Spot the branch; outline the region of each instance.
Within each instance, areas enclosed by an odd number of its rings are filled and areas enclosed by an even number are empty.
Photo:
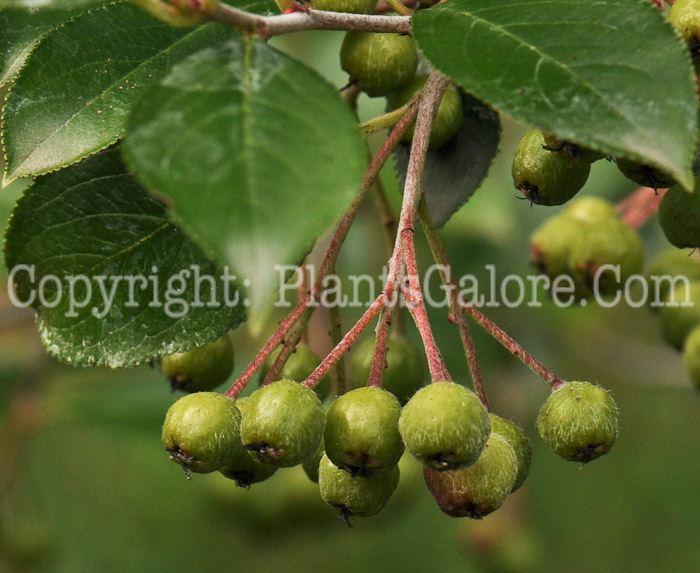
[[[311,10],[293,12],[279,15],[265,16],[248,12],[220,3],[215,13],[212,17],[213,21],[242,30],[246,32],[258,34],[264,38],[307,30],[336,30],[374,32],[390,32],[402,34],[411,34],[411,18],[407,16],[392,16],[356,14]]]

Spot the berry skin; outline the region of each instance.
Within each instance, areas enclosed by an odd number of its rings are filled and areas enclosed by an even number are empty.
[[[659,205],[659,222],[666,237],[671,244],[679,248],[696,248],[700,246],[700,193],[692,192],[687,192],[679,186],[674,186],[668,190]]]
[[[181,397],[168,409],[162,430],[162,440],[171,460],[181,465],[189,479],[189,472],[206,473],[218,470],[230,459],[242,453],[240,434],[241,413],[232,400],[222,395],[211,392],[198,392]]]
[[[369,14],[375,11],[378,0],[311,0],[311,9],[318,10],[339,12],[359,14]]]
[[[563,213],[571,219],[587,224],[593,224],[609,218],[618,219],[618,215],[613,205],[607,200],[594,196],[580,197],[570,202],[565,209]]]
[[[537,269],[551,278],[570,274],[569,259],[572,247],[578,240],[584,229],[584,224],[577,220],[564,214],[560,214],[545,221],[532,235],[530,241],[530,259]]]
[[[319,464],[325,452],[325,445],[322,439],[314,454],[305,458],[302,464],[303,469],[310,481],[318,484],[319,478]]]
[[[584,185],[588,178],[591,164],[579,157],[572,157],[566,153],[551,151],[546,148],[544,137],[540,130],[535,129],[526,133],[521,140],[516,151],[512,166],[512,175],[515,187],[521,191],[532,203],[550,206],[563,204],[572,198]]]
[[[442,381],[434,382],[418,391],[404,407],[399,422],[399,430],[407,450],[424,464],[438,471],[450,470],[471,465],[477,460],[491,431],[488,413],[475,394],[470,390],[456,383]]]
[[[657,310],[661,303],[656,301],[665,301],[668,296],[671,286],[674,277],[686,277],[690,282],[700,280],[700,258],[695,254],[690,255],[686,252],[675,249],[671,249],[659,255],[650,263],[646,272],[647,279],[650,286],[650,298],[655,304],[650,305],[651,310]],[[651,290],[657,283],[658,287],[658,294]],[[670,277],[669,279],[660,279],[665,276]]]
[[[234,357],[233,346],[227,335],[222,338],[186,352],[178,353],[163,357],[161,364],[163,372],[170,382],[173,391],[178,390],[189,392],[209,391],[224,382],[230,375],[234,366]]]
[[[636,231],[618,219],[606,218],[588,226],[571,248],[569,260],[569,267],[582,295],[592,294],[597,288],[599,296],[615,293],[629,277],[643,270],[645,254],[642,240]],[[600,268],[610,264],[613,268]]]
[[[605,154],[577,144],[567,140],[558,138],[549,132],[543,131],[543,135],[546,148],[551,151],[559,152],[563,152],[574,158],[580,158],[591,164],[605,157]]]
[[[686,42],[687,43],[697,42],[700,34],[700,1],[696,0],[677,0],[673,4],[668,14],[668,18],[671,24],[678,29]]]
[[[461,126],[463,117],[462,100],[458,89],[454,84],[450,83],[439,106],[437,114],[434,120],[429,142],[429,149],[436,150],[457,134]],[[413,78],[408,85],[391,96],[389,100],[389,108],[393,110],[403,106],[417,93],[423,88],[427,79],[428,75],[420,75]],[[411,126],[403,135],[402,141],[411,142],[413,138],[415,126]]]
[[[392,393],[377,387],[364,387],[350,391],[339,398],[328,408],[324,438],[326,455],[338,467],[347,471],[352,475],[366,477],[372,474],[392,469],[398,462],[405,449],[398,430],[398,423],[401,412],[401,405]]]
[[[517,473],[511,491],[512,493],[521,487],[528,475],[532,457],[532,449],[529,440],[521,428],[511,421],[498,416],[494,414],[490,414],[490,418],[492,430],[492,435],[496,434],[504,438],[512,448],[517,460]]]
[[[292,380],[298,382],[302,382],[307,379],[320,363],[318,356],[314,353],[308,345],[304,343],[299,343],[294,352],[289,357],[278,376],[279,379]],[[327,376],[322,379],[319,382],[313,389],[322,402],[330,395],[331,389],[331,379]],[[273,366],[274,362],[281,351],[281,347],[273,351],[261,368],[259,379],[261,383],[265,378],[267,374]]]
[[[351,82],[357,82],[361,90],[371,97],[385,96],[405,86],[414,75],[418,64],[418,55],[413,41],[409,36],[390,33],[351,32],[346,33],[340,52],[341,68],[349,74]]]
[[[686,338],[683,349],[683,362],[691,380],[695,387],[700,391],[700,325],[691,331]]]
[[[241,448],[234,456],[227,460],[224,466],[218,470],[229,479],[234,480],[237,486],[249,488],[252,484],[261,482],[269,478],[277,471],[277,467],[270,464],[261,463],[252,457],[243,447],[241,442]],[[240,398],[235,401],[235,404],[241,413],[243,412],[248,398]]]
[[[518,471],[518,462],[513,449],[505,438],[498,434],[491,434],[479,459],[471,466],[451,471],[439,472],[424,466],[424,476],[426,484],[441,510],[452,517],[468,517],[474,519],[481,519],[499,508],[513,489]]]
[[[374,474],[368,477],[353,477],[347,472],[335,466],[325,454],[319,463],[319,487],[321,496],[324,501],[338,510],[340,516],[348,526],[352,517],[369,517],[375,515],[384,508],[397,486],[400,475],[399,466],[395,465],[390,471]]]
[[[541,408],[537,420],[537,429],[543,440],[563,459],[574,462],[587,463],[609,452],[617,437],[618,430],[617,407],[611,395],[604,389],[591,383],[578,381],[566,383],[552,392]]]
[[[322,438],[325,421],[325,413],[319,399],[312,390],[294,381],[280,380],[258,389],[248,398],[241,421],[241,438],[244,448],[256,456],[260,462],[269,463],[278,467],[289,467],[300,464],[308,456],[314,453]]]
[[[677,181],[660,170],[645,164],[622,158],[616,158],[616,163],[619,170],[629,179],[640,185],[650,187],[655,189],[672,187]]]
[[[662,337],[674,348],[681,350],[687,336],[696,326],[700,325],[700,282],[691,282],[686,291],[686,286],[681,283],[676,285],[660,312]],[[674,303],[673,307],[670,303]]]
[[[418,347],[409,339],[402,335],[392,334],[389,339],[389,347],[386,359],[387,364],[382,377],[382,387],[396,396],[402,405],[408,402],[409,398],[425,383],[425,370],[423,356]],[[374,357],[375,345],[375,338],[366,338],[354,349],[349,365],[350,378],[355,388],[363,387],[367,383]]]

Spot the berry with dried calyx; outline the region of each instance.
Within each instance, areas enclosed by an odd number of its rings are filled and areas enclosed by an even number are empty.
[[[439,472],[427,466],[424,469],[425,482],[439,507],[444,513],[453,517],[468,517],[474,519],[481,519],[499,508],[513,489],[518,473],[518,463],[514,450],[503,436],[492,433],[477,461],[469,467],[449,471]]]
[[[347,472],[334,465],[325,454],[319,463],[319,475],[318,480],[321,496],[324,501],[338,510],[340,516],[347,525],[351,525],[350,519],[354,517],[369,517],[375,515],[383,509],[391,497],[397,486],[400,475],[399,466],[395,465],[391,470],[371,475],[367,477],[353,477]]]
[[[163,357],[161,364],[163,372],[170,382],[173,391],[178,390],[189,392],[209,391],[224,382],[230,375],[234,366],[234,357],[233,346],[228,336],[226,335],[219,339],[188,351]]]
[[[609,452],[616,440],[618,432],[618,417],[616,404],[608,391],[596,385],[586,382],[576,381],[566,383],[553,391],[541,408],[537,420],[537,429],[543,440],[563,459],[576,462],[587,463]]]
[[[372,474],[392,469],[398,462],[405,449],[398,428],[398,423],[401,412],[401,406],[396,397],[386,390],[376,387],[364,387],[355,389],[338,398],[328,409],[324,437],[326,455],[338,467],[347,471],[352,475],[366,477]]]
[[[651,166],[635,161],[623,158],[616,158],[616,163],[619,170],[629,179],[640,185],[656,189],[672,187],[676,183],[675,179],[665,173],[661,170]]]
[[[305,458],[314,453],[322,438],[325,424],[325,413],[318,397],[312,390],[294,381],[280,380],[258,389],[248,398],[241,421],[241,439],[245,448],[261,462],[281,467],[290,467],[302,463]]]
[[[532,449],[529,440],[521,428],[511,421],[491,413],[490,418],[492,430],[492,434],[497,434],[504,438],[512,448],[517,460],[517,473],[511,491],[513,492],[520,488],[526,479],[530,468],[532,457]]]
[[[474,392],[456,383],[444,381],[434,382],[418,391],[405,406],[399,419],[399,430],[407,450],[426,465],[438,471],[454,469],[471,465],[477,460],[491,431],[490,421],[487,411]]]
[[[198,392],[181,397],[168,409],[162,430],[162,440],[171,460],[181,465],[189,479],[189,472],[208,473],[220,469],[227,461],[243,452],[240,436],[241,413],[230,398],[212,392]]]

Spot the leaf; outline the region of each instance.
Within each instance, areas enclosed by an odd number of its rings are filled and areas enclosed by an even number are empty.
[[[165,206],[148,195],[121,163],[118,149],[108,149],[69,168],[38,178],[17,203],[6,234],[5,251],[6,266],[13,273],[17,300],[28,303],[36,310],[41,338],[48,351],[62,361],[75,365],[131,366],[217,339],[244,320],[243,302],[235,300],[238,290],[230,283],[227,297],[224,275],[181,230],[169,221]],[[200,292],[196,292],[195,265],[199,272]]]
[[[467,94],[462,93],[464,116],[461,127],[456,136],[438,149],[429,151],[427,156],[424,175],[424,195],[435,224],[440,228],[469,199],[478,188],[486,175],[493,159],[498,150],[501,128],[499,116],[495,111]],[[402,143],[397,148],[394,155],[401,185],[405,184],[405,178],[410,151],[410,144]]]
[[[688,51],[661,12],[646,0],[451,0],[434,8],[416,13],[413,22],[414,38],[428,61],[470,93],[517,120],[551,131],[557,136],[605,152],[644,162],[667,171],[686,187],[693,188],[691,165],[696,138],[696,95]]]
[[[1,9],[0,14],[0,86],[10,80],[18,71],[41,37],[54,27],[77,13],[75,10],[35,11],[23,9]]]
[[[126,3],[103,6],[80,16],[56,29],[41,41],[20,71],[9,94],[3,115],[4,141],[6,156],[6,182],[18,177],[42,174],[73,163],[112,144],[123,135],[127,111],[148,85],[163,75],[172,64],[195,50],[222,41],[235,32],[222,26],[211,25],[185,30],[163,24],[139,8]]]
[[[133,108],[124,149],[128,163],[150,188],[171,198],[176,219],[209,251],[236,271],[239,277],[251,282],[250,295],[253,316],[260,310],[279,284],[280,276],[275,265],[299,264],[316,239],[338,219],[353,197],[363,177],[367,159],[367,149],[352,113],[332,86],[300,63],[254,39],[233,39],[224,46],[203,50],[179,64]]]

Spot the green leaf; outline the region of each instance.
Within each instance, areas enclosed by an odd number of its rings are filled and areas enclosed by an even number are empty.
[[[165,206],[148,195],[123,165],[117,149],[108,149],[71,167],[39,178],[18,202],[6,234],[5,251],[6,266],[14,275],[16,297],[36,309],[42,341],[50,353],[65,362],[75,365],[131,366],[216,339],[244,320],[243,301],[236,301],[237,289],[187,236],[168,219]],[[195,266],[199,274],[200,293],[196,289]]]
[[[133,108],[124,149],[127,161],[150,189],[166,195],[173,201],[176,219],[215,256],[236,270],[239,277],[251,282],[250,295],[253,315],[262,308],[279,284],[280,276],[274,265],[298,264],[317,238],[339,218],[352,199],[362,179],[367,161],[367,150],[354,117],[334,88],[312,71],[264,43],[253,39],[233,39],[226,45],[201,51],[179,64]]]
[[[606,152],[644,162],[667,171],[686,187],[693,187],[691,165],[696,138],[696,95],[688,50],[659,10],[647,0],[451,0],[432,9],[418,12],[413,19],[413,35],[425,58],[470,93],[517,120],[551,131],[557,136]]]
[[[2,9],[0,13],[0,86],[10,80],[18,71],[41,37],[54,27],[77,13],[75,10],[35,11],[22,9]]]
[[[127,111],[148,85],[158,80],[172,64],[197,49],[214,44],[227,38],[234,32],[222,26],[212,25],[184,30],[163,24],[139,8],[126,3],[103,6],[82,15],[56,29],[41,41],[18,74],[9,94],[3,115],[4,141],[6,155],[5,180],[10,181],[17,177],[42,174],[73,163],[112,144],[123,135]]]
[[[464,116],[461,128],[454,138],[436,150],[428,152],[426,162],[423,182],[425,198],[435,224],[439,227],[443,226],[449,219],[473,194],[479,187],[486,175],[493,159],[497,153],[501,129],[500,118],[494,110],[472,97],[462,93]],[[402,187],[404,183],[410,151],[410,144],[403,143],[398,146],[394,155]]]

